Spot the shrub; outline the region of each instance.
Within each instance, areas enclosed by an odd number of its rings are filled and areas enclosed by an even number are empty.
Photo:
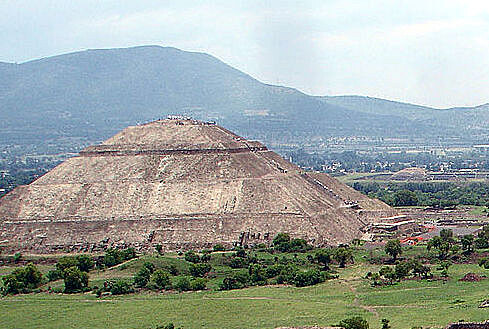
[[[153,273],[155,269],[155,265],[153,263],[149,262],[145,262],[144,264],[143,262],[143,267],[147,269],[151,273]]]
[[[162,255],[163,253],[162,249],[163,251],[163,249],[161,244],[157,244],[155,247],[155,249],[159,255]]]
[[[331,262],[331,252],[330,250],[322,249],[318,249],[315,251],[314,258],[319,264],[322,264],[324,269],[329,269],[329,265]]]
[[[213,251],[217,252],[221,251],[225,251],[227,249],[221,244],[217,244],[213,246]]]
[[[348,261],[353,261],[353,253],[351,249],[347,247],[339,247],[334,250],[333,257],[339,264],[339,267],[344,268],[345,266]]]
[[[211,270],[211,266],[209,264],[203,263],[199,263],[201,264],[191,264],[190,269],[189,267],[190,273],[191,275],[195,277],[203,277]]]
[[[131,285],[127,282],[123,280],[116,280],[111,284],[110,291],[112,295],[119,295],[126,294],[134,292],[134,290]]]
[[[192,250],[190,250],[185,253],[185,260],[192,263],[199,263],[200,261],[200,257]]]
[[[369,325],[367,321],[361,317],[357,316],[356,317],[352,317],[341,321],[340,322],[338,326],[347,329],[368,329]]]
[[[411,266],[410,266],[409,262],[402,262],[396,265],[394,270],[395,276],[398,280],[400,280],[407,277],[409,274],[411,270]]]
[[[150,280],[151,274],[150,270],[146,267],[143,267],[135,274],[134,279],[134,283],[136,287],[140,287],[141,288],[146,286]]]
[[[229,262],[229,266],[234,269],[239,268],[244,268],[248,266],[249,265],[249,261],[247,258],[237,257],[232,257]]]
[[[82,272],[89,272],[94,266],[94,262],[92,258],[90,256],[86,255],[79,255],[75,257],[75,258],[77,266]]]
[[[125,261],[132,259],[136,257],[136,253],[134,248],[129,248],[120,250],[118,249],[108,248],[103,258],[103,262],[106,267],[111,267],[119,264]]]
[[[294,283],[297,287],[301,287],[313,285],[317,284],[324,281],[324,280],[320,272],[316,269],[312,269],[310,270],[297,272],[294,278]]]
[[[187,291],[191,290],[191,284],[190,279],[186,276],[182,276],[184,277],[178,277],[175,282],[174,287],[181,292],[182,291]]]
[[[250,276],[250,280],[253,284],[260,285],[265,285],[267,282],[267,276],[264,268],[260,265],[250,265],[248,271],[248,272]]]
[[[13,259],[15,263],[19,262],[22,258],[23,257],[21,253],[20,252],[16,252],[18,253],[15,253]]]
[[[74,256],[65,256],[60,258],[59,258],[57,263],[56,265],[56,269],[62,273],[68,268],[73,267],[78,267],[78,263]]]
[[[164,289],[170,286],[171,283],[170,276],[166,271],[159,269],[161,270],[156,270],[151,276],[151,280],[154,282],[155,286],[159,289]]]
[[[282,252],[286,252],[289,250],[290,246],[290,235],[286,233],[278,233],[273,240],[272,244],[274,248],[274,249],[278,250]]]
[[[235,278],[231,277],[225,277],[223,281],[219,286],[219,289],[222,290],[229,290],[240,289],[244,287],[244,285],[240,284]]]
[[[311,248],[310,247],[304,239],[296,238],[297,239],[292,239],[289,244],[288,251],[291,252],[302,252],[306,251]]]
[[[194,278],[190,283],[190,289],[194,291],[201,290],[205,290],[207,281],[203,278]]]
[[[23,267],[15,269],[11,274],[2,277],[3,287],[2,294],[16,294],[20,292],[27,292],[33,289],[38,288],[41,284],[43,279],[42,274],[37,268],[34,264],[30,263]]]
[[[80,271],[79,267],[73,266],[64,270],[64,275],[65,293],[71,293],[80,291],[88,286],[88,273]]]
[[[396,260],[398,256],[402,254],[402,248],[399,240],[397,239],[393,239],[395,240],[389,240],[386,244],[384,249],[385,249],[386,254],[390,255],[394,261]]]
[[[51,270],[46,274],[47,280],[51,282],[51,281],[55,281],[60,279],[63,278],[63,272],[60,271],[56,269],[55,270]]]

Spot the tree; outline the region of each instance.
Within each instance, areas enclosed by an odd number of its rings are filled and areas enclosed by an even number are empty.
[[[80,271],[79,267],[73,266],[64,270],[64,276],[65,292],[70,293],[80,291],[88,286],[88,273]]]
[[[473,252],[474,250],[474,236],[469,234],[468,235],[464,235],[460,240],[463,250],[468,254]]]
[[[394,270],[391,267],[387,266],[382,266],[384,267],[381,267],[378,274],[383,277],[384,277],[384,279],[388,280],[391,285],[396,277]]]
[[[392,327],[389,324],[390,321],[389,320],[384,318],[384,319],[381,320],[382,325],[382,329],[389,329]]]
[[[42,274],[34,264],[30,263],[25,266],[21,268],[17,268],[10,274],[6,275],[2,277],[3,286],[3,294],[16,294],[20,292],[27,292],[40,286],[43,280]]]
[[[123,280],[116,280],[111,284],[110,291],[112,295],[119,295],[126,294],[134,292],[134,290],[131,285],[127,282]]]
[[[390,240],[386,243],[385,248],[385,252],[392,257],[393,261],[396,261],[397,257],[402,254],[402,248],[399,240],[397,239],[393,239],[395,240]]]
[[[351,249],[346,247],[339,247],[334,250],[333,258],[339,263],[339,268],[344,268],[347,262],[349,261],[353,261],[353,253]]]
[[[206,288],[206,286],[207,280],[203,278],[194,278],[190,283],[190,287],[192,291],[205,290]]]
[[[415,193],[411,191],[404,189],[405,190],[398,191],[394,193],[392,203],[393,206],[416,206],[418,203],[418,199]]]
[[[181,292],[182,291],[187,291],[191,290],[191,283],[190,279],[186,276],[182,277],[177,278],[176,283],[175,281],[174,287]]]
[[[436,248],[439,252],[439,257],[440,259],[444,259],[447,257],[450,250],[451,249],[454,242],[453,235],[453,231],[448,229],[442,229],[439,236],[437,236],[433,237],[429,242],[428,240],[427,249],[431,251],[431,248]]]
[[[280,251],[282,252],[286,252],[289,250],[290,246],[290,241],[291,239],[289,234],[287,233],[278,233],[273,240],[272,244],[275,249]]]
[[[200,257],[192,250],[190,250],[185,253],[185,260],[192,263],[199,263],[200,261]]]
[[[315,251],[314,258],[315,260],[322,265],[325,270],[327,270],[329,269],[329,265],[331,262],[331,252],[330,250],[322,249],[318,249]]]
[[[155,285],[158,289],[164,289],[169,286],[171,282],[169,273],[165,271],[160,269],[153,272],[154,273],[150,276]]]
[[[195,277],[204,277],[211,269],[211,265],[210,265],[206,263],[201,263],[199,264],[191,264],[189,270],[190,270],[190,274]]]
[[[92,258],[88,255],[79,255],[75,257],[75,260],[78,268],[83,272],[89,272],[94,266],[94,262]]]
[[[150,270],[146,267],[143,266],[135,275],[134,278],[134,283],[136,287],[140,287],[141,288],[146,286],[150,280],[151,274]]]
[[[338,326],[347,329],[368,329],[369,325],[367,321],[361,317],[357,316],[356,317],[352,317],[341,321],[340,322]]]
[[[155,249],[159,255],[162,255],[163,253],[162,249],[163,251],[163,249],[161,244],[157,244],[155,247]]]
[[[304,271],[298,271],[295,276],[294,280],[294,284],[298,287],[303,287],[317,284],[324,281],[320,272],[316,269],[310,269],[312,270]]]

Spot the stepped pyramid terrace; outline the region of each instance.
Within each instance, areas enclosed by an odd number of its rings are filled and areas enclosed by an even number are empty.
[[[365,196],[326,174],[305,172],[256,141],[249,141],[215,124],[187,119],[173,118],[127,128],[99,145],[88,147],[27,186],[20,186],[0,199],[0,243],[5,250],[38,253],[67,252],[93,252],[116,246],[129,246],[148,251],[160,243],[164,250],[207,248],[219,243],[229,246],[240,245],[269,244],[278,232],[288,232],[293,237],[300,237],[315,245],[331,245],[348,242],[363,235],[363,228],[383,217],[395,215],[395,211],[384,203]]]

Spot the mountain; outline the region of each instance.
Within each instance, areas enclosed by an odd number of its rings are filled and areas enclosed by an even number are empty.
[[[461,129],[489,129],[489,103],[474,107],[459,107],[444,109],[439,109],[411,104],[370,97],[360,96],[324,96],[319,98],[329,104],[335,105],[366,113],[381,115],[392,115],[405,118],[412,121],[426,124],[430,124],[441,127],[449,127]]]
[[[286,144],[301,144],[331,136],[410,136],[469,135],[466,130],[481,128],[472,126],[460,127],[454,125],[459,119],[443,114],[433,122],[428,116],[421,119],[404,115],[401,107],[396,105],[392,111],[386,106],[364,105],[368,102],[337,98],[323,98],[310,96],[292,88],[265,84],[209,55],[156,46],[143,46],[130,48],[89,50],[50,57],[19,64],[1,63],[0,68],[0,145],[28,145],[33,148],[20,148],[36,153],[67,151],[78,151],[82,146],[105,139],[126,126],[165,117],[170,114],[187,114],[197,119],[214,120],[246,137],[263,140],[269,145]],[[474,110],[452,111],[463,117],[474,117]],[[487,108],[476,111],[487,114]]]

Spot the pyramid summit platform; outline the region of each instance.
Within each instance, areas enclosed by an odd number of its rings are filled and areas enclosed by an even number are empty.
[[[300,237],[315,245],[333,245],[361,237],[365,226],[381,218],[395,214],[394,210],[380,201],[369,198],[325,174],[305,172],[256,141],[249,141],[215,124],[187,119],[167,119],[127,128],[99,145],[88,147],[27,186],[20,186],[0,199],[0,243],[7,251],[41,253],[68,252],[92,252],[115,246],[134,247],[140,250],[149,250],[160,243],[164,250],[207,248],[219,243],[229,246],[238,245],[269,244],[278,232],[288,232],[294,237]]]

